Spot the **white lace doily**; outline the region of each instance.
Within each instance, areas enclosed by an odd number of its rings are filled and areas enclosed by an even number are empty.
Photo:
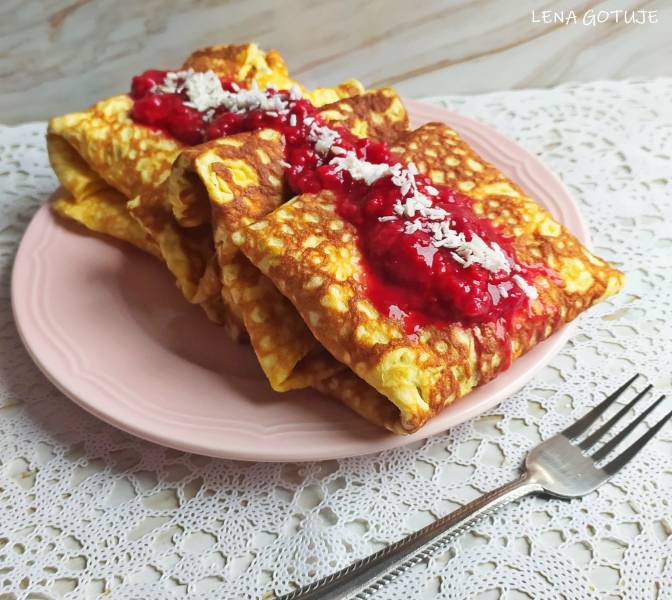
[[[96,420],[61,395],[34,366],[16,335],[9,300],[9,283],[13,254],[31,216],[57,184],[47,164],[42,123],[0,129],[0,245],[2,270],[0,308],[0,600],[57,598],[166,599],[175,597],[240,599],[261,597],[271,591],[284,592],[346,565],[458,506],[463,502],[512,478],[530,446],[563,427],[636,369],[662,393],[671,389],[672,315],[672,79],[645,82],[599,83],[541,91],[516,91],[479,96],[439,98],[434,101],[491,124],[540,156],[566,182],[590,224],[596,253],[623,267],[629,279],[622,294],[582,316],[575,338],[525,389],[485,416],[422,443],[372,456],[330,462],[298,464],[249,464],[203,458],[148,444]],[[414,569],[378,595],[388,599],[442,598],[448,600],[597,599],[672,599],[672,428],[668,425],[643,454],[612,482],[584,499],[569,502],[531,498],[505,508],[458,540],[447,552]]]

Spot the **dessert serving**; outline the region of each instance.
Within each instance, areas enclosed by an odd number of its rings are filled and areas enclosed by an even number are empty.
[[[187,302],[200,305],[207,317],[241,345],[249,342],[271,387],[279,392],[309,387],[339,400],[368,420],[400,435],[415,431],[445,407],[508,368],[512,362],[592,305],[620,290],[623,274],[594,255],[516,184],[483,159],[446,124],[431,123],[410,131],[405,105],[392,89],[365,90],[356,80],[310,91],[291,78],[278,52],[264,52],[252,45],[212,47],[193,53],[177,71],[150,70],[134,77],[129,94],[103,100],[86,111],[55,118],[49,123],[48,148],[51,163],[62,185],[50,202],[56,214],[140,248],[164,263]]]

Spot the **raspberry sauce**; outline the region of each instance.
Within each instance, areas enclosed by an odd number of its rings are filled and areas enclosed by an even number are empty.
[[[457,261],[447,249],[434,247],[430,234],[423,230],[409,232],[401,219],[389,217],[401,197],[399,188],[393,184],[390,176],[378,180],[370,186],[363,186],[361,182],[353,182],[347,172],[341,172],[338,184],[330,183],[326,186],[338,192],[337,213],[356,227],[360,249],[366,260],[364,266],[368,295],[381,313],[403,322],[407,334],[427,324],[443,325],[457,321],[465,325],[503,320],[507,325],[517,310],[527,310],[529,298],[521,287],[511,284],[511,272],[501,271],[493,272],[477,264],[466,266]],[[507,237],[487,219],[478,217],[473,210],[472,199],[445,186],[433,186],[428,178],[419,175],[415,177],[420,188],[430,186],[439,192],[433,200],[434,206],[444,209],[450,216],[452,229],[470,239],[476,234],[489,244],[495,243],[510,257],[517,275],[527,280],[546,271],[545,267],[517,264],[513,240]]]

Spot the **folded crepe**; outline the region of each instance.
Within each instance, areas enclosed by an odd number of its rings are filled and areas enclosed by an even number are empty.
[[[77,221],[91,229],[131,243],[144,250],[156,254],[156,247],[137,222],[119,206],[143,192],[153,189],[168,176],[173,161],[185,144],[156,129],[136,123],[130,116],[134,101],[129,95],[123,94],[100,101],[87,110],[50,119],[47,136],[48,155],[53,168],[68,196],[64,194],[52,207],[57,214]],[[219,75],[246,85],[272,86],[286,88],[299,84],[288,77],[286,64],[276,51],[263,52],[254,44],[233,46],[216,46],[197,51],[188,58],[182,68],[200,71],[212,70]],[[319,88],[305,94],[314,104],[321,105],[365,91],[360,83],[351,79],[333,88]],[[114,215],[114,226],[110,225],[109,215]]]
[[[319,343],[348,368],[312,385],[337,397],[367,419],[390,430],[405,433],[414,432],[441,409],[493,377],[521,355],[595,303],[619,291],[624,276],[588,250],[558,222],[506,176],[475,153],[454,131],[442,124],[429,124],[401,137],[394,149],[406,164],[412,162],[435,182],[466,192],[472,199],[474,213],[491,221],[512,241],[517,256],[523,263],[539,265],[540,270],[533,279],[538,294],[530,295],[527,311],[513,313],[509,335],[503,335],[498,321],[431,323],[417,327],[410,335],[397,315],[381,314],[368,293],[357,229],[336,211],[336,197],[331,191],[302,195],[284,204],[263,219],[233,234],[233,241],[259,270],[269,277],[279,291],[288,298]]]
[[[352,96],[342,98],[336,101],[324,104],[318,102],[307,93],[306,97],[318,108],[318,113],[329,125],[341,127],[350,131],[356,136],[362,138],[366,137],[391,144],[408,131],[408,116],[404,106],[396,92],[389,87],[360,93],[355,89],[349,89],[348,93],[353,92]],[[211,142],[184,150],[176,159],[173,165],[166,198],[176,220],[182,227],[194,227],[210,221],[211,205],[210,189],[206,189],[204,182],[200,181],[194,168],[196,158],[214,147]],[[265,213],[256,212],[252,217],[258,217]]]
[[[231,136],[184,150],[177,159],[167,180],[155,190],[142,195],[129,204],[132,213],[156,242],[186,298],[192,302],[216,302],[218,295],[231,316],[243,327],[230,329],[238,340],[245,331],[272,387],[278,392],[307,387],[344,368],[317,342],[287,299],[280,294],[270,281],[244,258],[230,239],[233,233],[265,216],[280,205],[284,199],[284,140],[276,130],[260,130]],[[384,89],[357,96],[321,107],[320,114],[327,120],[351,126],[355,131],[374,132],[383,140],[392,141],[407,129],[407,116],[403,105],[393,91]],[[213,277],[216,263],[222,285],[217,288]],[[201,241],[194,246],[194,235]]]
[[[266,52],[262,50],[255,44],[242,44],[240,45],[217,45],[197,50],[191,54],[183,64],[182,69],[191,69],[198,72],[212,71],[220,77],[239,82],[256,82],[261,89],[270,85],[280,89],[287,89],[297,83],[289,77],[287,65],[279,52],[273,49]]]
[[[134,102],[129,96],[121,95],[101,101],[86,111],[57,117],[48,122],[47,146],[50,162],[61,184],[70,194],[70,201],[53,203],[51,207],[59,215],[77,221],[91,229],[131,243],[146,251],[152,245],[139,225],[133,220],[124,208],[128,198],[157,185],[167,176],[173,160],[183,145],[158,131],[135,123],[128,114]],[[107,214],[116,214],[115,227],[109,227],[109,221],[103,217]]]
[[[309,91],[298,82],[289,77],[288,68],[279,52],[273,49],[265,52],[255,44],[246,44],[242,45],[221,45],[209,47],[193,52],[181,68],[202,72],[211,70],[219,76],[233,81],[247,83],[255,82],[261,90],[270,87],[277,89],[289,89],[293,86],[297,86],[313,105],[320,106],[363,93],[364,89],[359,81],[352,79],[343,82],[334,87],[322,87]]]

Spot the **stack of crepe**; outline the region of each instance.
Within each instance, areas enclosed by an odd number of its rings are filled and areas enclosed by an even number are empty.
[[[227,136],[196,146],[186,146],[159,131],[135,123],[128,115],[134,101],[126,94],[103,100],[85,111],[51,119],[47,133],[50,160],[62,186],[52,197],[52,210],[93,230],[133,244],[164,262],[187,301],[200,305],[209,319],[224,327],[233,340],[249,341],[272,388],[281,392],[310,386],[341,401],[368,420],[399,434],[415,431],[447,405],[493,377],[508,365],[493,325],[428,325],[417,334],[407,336],[399,322],[378,312],[365,294],[356,229],[336,213],[332,192],[289,198],[284,180],[284,138],[277,130],[265,129]],[[182,67],[206,71],[243,83],[287,89],[297,84],[327,122],[347,128],[354,134],[387,142],[406,163],[412,162],[435,182],[470,194],[476,213],[493,221],[506,235],[515,239],[516,254],[524,260],[549,267],[557,276],[535,280],[540,297],[529,304],[536,318],[515,323],[508,350],[514,360],[588,307],[619,290],[623,275],[593,255],[503,173],[484,161],[446,125],[434,123],[409,132],[405,106],[391,88],[367,91],[355,80],[309,92],[289,76],[287,67],[277,51],[264,52],[253,45],[210,47],[192,54]]]

